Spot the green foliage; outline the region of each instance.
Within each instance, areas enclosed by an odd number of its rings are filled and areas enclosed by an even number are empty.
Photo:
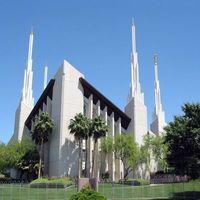
[[[108,135],[107,137],[103,137],[101,140],[101,151],[105,153],[106,154],[110,153],[114,150],[114,146],[113,142],[114,138],[112,136]]]
[[[36,122],[32,131],[31,130],[31,135],[32,139],[35,143],[36,145],[40,145],[46,143],[48,140],[49,135],[52,133],[52,130],[54,126],[53,120],[49,117],[48,113],[43,112],[43,113],[40,114],[39,118],[36,119]]]
[[[32,176],[32,178],[36,178],[35,177],[38,171],[39,156],[39,152],[37,150],[35,144],[31,149],[24,154],[19,162],[18,161],[17,168],[20,169],[22,171],[27,171],[30,173],[28,174]]]
[[[108,130],[108,128],[104,120],[99,116],[95,117],[93,120],[92,118],[91,128],[91,132],[94,139],[95,144],[99,138],[104,137],[105,137]]]
[[[124,167],[124,179],[126,179],[126,178],[133,169],[137,166],[139,158],[139,149],[137,145],[134,141],[133,137],[131,135],[127,135],[121,134],[123,135],[118,135],[115,137],[114,146],[114,150],[116,159],[121,159]]]
[[[33,141],[34,141],[36,145],[40,145],[40,153],[39,151],[40,156],[38,168],[38,177],[39,179],[41,175],[42,165],[43,147],[44,143],[48,142],[49,135],[51,134],[54,127],[54,123],[52,119],[49,117],[48,113],[47,113],[44,112],[39,115],[39,118],[35,119],[36,121],[32,131],[31,132],[31,137]]]
[[[109,179],[110,175],[108,171],[104,173],[102,173],[102,178],[105,182],[106,181]]]
[[[9,164],[8,160],[9,156],[6,150],[6,146],[3,144],[1,144],[0,147],[0,172],[2,173]]]
[[[187,103],[182,108],[184,114],[181,116],[176,116],[173,122],[170,122],[168,126],[165,129],[166,133],[165,142],[168,146],[170,152],[167,158],[169,165],[174,168],[176,173],[183,175],[188,175],[194,178],[200,177],[200,120],[200,103],[195,104],[191,104]]]
[[[167,163],[166,159],[168,152],[168,147],[164,142],[164,136],[157,136],[151,135],[147,134],[149,135],[145,135],[143,141],[144,139],[144,145],[141,146],[140,151],[140,162],[143,163],[145,163],[149,168],[150,163],[150,159],[153,157],[158,164],[159,168],[163,169],[165,172],[167,168]]]
[[[69,199],[70,200],[106,200],[108,199],[99,193],[91,189],[86,188],[84,189],[83,189],[79,192],[76,194],[72,195]]]
[[[35,188],[47,188],[45,187],[54,188],[64,188],[73,184],[72,180],[68,177],[64,177],[60,178],[49,178],[51,179],[45,178],[40,178],[35,180],[30,183],[30,187]]]
[[[78,114],[74,117],[75,118],[70,120],[70,125],[68,127],[70,131],[71,134],[73,134],[76,140],[77,141],[81,141],[79,140],[83,141],[81,140],[86,139],[90,136],[90,120],[85,116],[81,113]]]
[[[19,164],[23,161],[21,160],[25,160],[25,158],[24,156],[35,149],[35,145],[28,139],[22,139],[22,141],[21,142],[15,141],[10,142],[8,145],[0,145],[0,170],[1,172],[5,170],[7,168],[11,168],[20,169]],[[30,157],[32,156],[31,154]]]
[[[80,113],[73,117],[75,118],[70,120],[70,123],[68,127],[70,131],[70,133],[74,135],[75,140],[78,142],[79,148],[79,153],[78,170],[78,177],[82,176],[81,175],[81,161],[82,153],[81,155],[82,149],[82,143],[83,139],[87,140],[91,135],[91,121],[85,116],[81,113]]]
[[[98,139],[99,139],[106,136],[106,134],[108,130],[108,128],[104,120],[99,116],[98,116],[93,119],[92,118],[91,124],[90,131],[91,129],[91,134],[94,140],[94,151],[92,161],[92,177],[94,178],[95,176],[94,171],[97,167],[98,149]]]
[[[141,179],[128,179],[124,181],[120,181],[120,183],[127,185],[137,186],[146,185],[150,185],[150,181],[149,180]]]

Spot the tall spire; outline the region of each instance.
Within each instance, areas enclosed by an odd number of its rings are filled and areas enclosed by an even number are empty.
[[[33,107],[34,103],[33,94],[32,85],[33,79],[32,62],[32,58],[33,42],[33,31],[32,29],[29,38],[29,42],[28,55],[26,67],[24,74],[24,81],[22,93],[22,101],[28,105],[29,106]]]
[[[135,26],[134,18],[132,18],[132,51],[133,53],[136,52],[136,39]]]
[[[165,118],[165,112],[163,110],[161,101],[161,97],[159,81],[158,76],[158,57],[155,53],[154,58],[154,71],[155,75],[154,90],[155,107],[154,109],[153,116],[152,114],[153,121],[150,126],[151,131],[156,134],[158,135],[162,133],[163,133],[163,129],[166,125]]]
[[[132,40],[131,59],[131,78],[130,91],[127,104],[125,108],[125,113],[132,119],[128,128],[128,132],[133,134],[135,140],[139,145],[143,144],[143,137],[147,132],[147,108],[144,101],[144,94],[141,90],[141,88],[139,78],[139,70],[138,55],[136,47],[136,30],[134,20],[132,20],[132,24],[131,29],[132,33],[131,36]]]
[[[158,77],[158,56],[156,53],[154,56],[154,64],[155,80],[154,90],[155,100],[155,115],[158,115],[159,112],[162,112],[162,108],[161,99],[160,89]]]
[[[136,48],[136,30],[134,20],[132,22],[132,44],[131,61],[131,91],[130,98],[137,96],[141,93],[141,91],[139,79],[139,71],[138,56]]]
[[[44,72],[44,82],[43,89],[45,89],[47,85],[48,69],[48,67],[49,66],[45,65]]]

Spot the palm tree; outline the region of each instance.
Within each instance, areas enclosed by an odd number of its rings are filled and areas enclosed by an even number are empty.
[[[93,179],[95,177],[94,170],[97,169],[97,165],[98,151],[98,139],[102,137],[105,137],[108,130],[107,126],[104,120],[99,116],[97,117],[92,120],[91,127],[91,131],[94,141],[93,155],[92,164],[92,175]]]
[[[74,135],[75,140],[78,142],[79,149],[79,153],[78,170],[78,178],[80,178],[81,174],[81,161],[82,147],[82,143],[83,139],[85,139],[87,140],[90,135],[90,120],[85,116],[81,113],[80,113],[73,117],[75,118],[70,120],[70,123],[68,127],[70,131],[70,133]]]
[[[44,143],[48,142],[49,136],[51,134],[54,127],[54,125],[53,120],[49,117],[48,113],[44,112],[42,113],[41,113],[38,119],[37,119],[33,129],[31,132],[31,135],[32,139],[35,143],[35,144],[40,146],[40,150],[39,155],[40,155],[39,164],[38,174],[38,178],[42,177],[41,176],[42,161],[43,149]]]

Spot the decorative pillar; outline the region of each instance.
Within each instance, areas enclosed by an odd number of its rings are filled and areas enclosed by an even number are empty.
[[[92,158],[92,138],[89,138],[87,142],[87,166],[86,170],[87,174],[87,177],[90,177],[91,175]],[[92,117],[93,113],[93,95],[91,94],[88,100],[88,105],[87,114],[86,114],[89,119],[92,119],[93,115]]]
[[[104,119],[107,126],[108,124],[108,120],[107,109],[107,105],[104,109]],[[105,159],[105,171],[106,173],[109,169],[108,166],[108,154],[107,157]],[[106,138],[108,135],[107,133]]]
[[[95,172],[98,181],[99,181],[99,177],[100,171],[101,161],[100,156],[101,158],[100,151],[100,140],[98,140],[97,147],[98,154],[96,155],[98,155],[96,159],[97,166],[96,173]],[[97,116],[100,116],[100,100],[98,100],[97,105]]]
[[[123,179],[123,165],[121,160],[117,160],[118,172],[117,170],[118,178],[119,179]],[[118,130],[117,134],[121,135],[121,118],[119,118],[117,122],[117,132]]]
[[[112,166],[111,177],[112,181],[115,181],[115,156],[113,151],[112,153],[111,160]],[[111,118],[111,134],[114,139],[115,130],[115,125],[114,114],[112,111]],[[113,144],[114,142],[114,141],[113,139]]]

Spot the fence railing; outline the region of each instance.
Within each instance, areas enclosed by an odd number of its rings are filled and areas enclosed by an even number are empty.
[[[99,192],[105,196],[106,196],[108,200],[130,200],[137,199],[135,200],[144,199],[186,199],[195,200],[200,199],[200,182],[196,181],[187,182],[168,184],[156,184],[140,186],[136,186],[120,184],[108,183],[99,183]],[[21,183],[16,182],[10,183],[0,182],[0,200],[45,200],[50,199],[61,200],[68,200],[72,194],[74,194],[78,191],[74,185],[64,188],[59,188],[59,186],[54,188],[50,188],[48,184],[47,184],[42,188],[37,187],[31,188],[29,183],[19,182]]]

